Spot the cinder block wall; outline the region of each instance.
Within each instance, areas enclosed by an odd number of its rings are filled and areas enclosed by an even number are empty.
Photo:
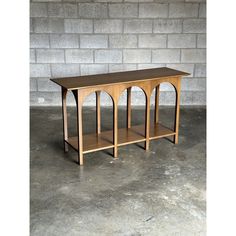
[[[181,105],[205,105],[206,73],[206,2],[202,0],[87,0],[31,0],[30,7],[30,75],[31,105],[61,105],[60,87],[50,81],[49,77],[57,77],[94,74],[166,66],[188,72],[192,74],[182,80]],[[160,101],[161,105],[169,105],[174,104],[174,91],[171,86],[165,84],[161,85],[161,96]],[[132,103],[138,105],[144,105],[144,96],[139,89],[133,88]],[[86,100],[85,105],[93,105],[95,96],[91,95]],[[110,105],[111,101],[103,93],[102,105]],[[71,94],[68,99],[68,104],[75,104]],[[120,104],[125,104],[125,93],[121,98]]]

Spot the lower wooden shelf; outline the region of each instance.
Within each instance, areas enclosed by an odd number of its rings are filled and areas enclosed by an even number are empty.
[[[111,129],[110,131],[106,131],[102,132],[99,134],[94,133],[92,134],[87,134],[83,135],[83,154],[95,151],[97,151],[114,147],[113,142],[113,132]],[[132,126],[131,128],[124,128],[118,129],[118,146],[119,146],[140,142],[145,141],[145,125],[140,125],[136,126]],[[155,124],[151,124],[150,127],[150,140],[155,139],[171,136],[175,135],[174,131],[164,126],[159,123]],[[71,137],[66,140],[65,141],[76,150],[78,150],[78,138],[77,136],[75,137]]]

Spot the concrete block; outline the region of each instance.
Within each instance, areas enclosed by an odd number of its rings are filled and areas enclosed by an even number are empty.
[[[121,4],[109,4],[109,17],[112,18],[131,18],[138,17],[138,4],[123,3]]]
[[[179,104],[184,105],[205,105],[206,100],[205,97],[205,92],[201,91],[182,91],[181,94],[181,103]]]
[[[62,4],[60,3],[49,3],[48,6],[48,16],[51,17],[64,17],[64,9]]]
[[[41,97],[39,93],[40,93],[42,92],[37,92],[37,91],[35,92],[30,92],[30,106],[40,106],[44,105],[43,102],[44,102],[44,98]],[[57,105],[61,104],[59,103],[59,99],[57,99],[58,101]],[[59,96],[59,92],[57,92],[58,94]],[[38,102],[41,101],[41,103]],[[52,104],[47,104],[50,105]]]
[[[97,3],[79,3],[79,17],[82,18],[106,18],[108,17],[108,13],[107,4]]]
[[[124,2],[137,2],[144,3],[148,2],[163,3],[171,3],[174,2],[172,3],[179,2],[183,2],[186,0],[124,0]]]
[[[38,78],[37,81],[38,87],[38,91],[41,92],[54,92],[59,91],[57,92],[61,91],[61,90],[60,86],[57,85],[48,78]]]
[[[107,48],[108,46],[108,36],[106,35],[80,35],[80,48]]]
[[[136,70],[137,68],[136,64],[109,64],[109,72],[118,72],[127,71]]]
[[[67,3],[63,4],[57,3],[58,4],[53,3],[49,3],[48,6],[48,13],[49,17],[54,17],[77,18],[77,4],[73,4]]]
[[[45,3],[31,3],[30,6],[30,17],[46,17],[48,16],[47,9],[47,4]]]
[[[76,19],[65,19],[65,32],[68,33],[92,33],[93,31],[93,22],[92,20]]]
[[[97,33],[122,33],[122,28],[123,30],[122,24],[122,20],[94,20],[94,32]]]
[[[120,106],[125,106],[126,108],[127,104],[127,90],[125,90],[127,89],[123,90],[119,97],[118,104]],[[132,96],[134,94],[133,90],[132,92]],[[131,104],[133,104],[133,102],[131,99]],[[118,112],[119,117],[120,115],[119,110]]]
[[[96,50],[95,53],[95,63],[121,63],[122,61],[122,51],[120,50]]]
[[[124,2],[130,2],[135,3],[135,2],[139,3],[140,1],[140,3],[145,2],[154,2],[154,0],[124,0]]]
[[[61,2],[63,0],[30,0],[33,2]]]
[[[35,53],[35,49],[30,49],[30,63],[35,63],[36,61]]]
[[[193,98],[191,106],[192,105],[204,105],[205,107],[206,103],[206,92],[204,91],[198,91],[196,92],[192,92],[193,94]]]
[[[69,4],[64,4],[64,17],[67,18],[77,18],[78,15],[78,11],[77,6],[76,4],[71,4],[67,3]]]
[[[201,3],[199,9],[199,18],[206,18],[206,4],[205,3]]]
[[[123,2],[123,0],[88,0],[91,1],[98,2],[111,3],[116,3]],[[79,0],[78,0],[76,1],[81,1]],[[82,1],[84,0],[80,0]],[[87,0],[85,0],[85,1],[86,1]]]
[[[161,92],[166,91],[170,91],[175,92],[174,86],[170,83],[166,82],[164,82],[160,84],[160,90]],[[154,89],[153,92],[154,94]]]
[[[113,105],[112,99],[109,94],[104,91],[101,91],[101,105],[102,107],[107,106],[108,106],[112,107]],[[94,106],[96,104],[95,95],[95,94],[92,95],[91,93],[90,98],[89,96],[86,100],[88,101],[85,101],[85,105],[86,103],[90,106]],[[111,115],[112,117],[112,113],[110,113]]]
[[[138,87],[132,87],[131,98],[132,98],[131,101],[131,105],[134,106],[145,106],[145,96],[143,91]],[[127,90],[124,90],[121,94],[119,98],[118,104],[119,102],[119,106],[122,106],[126,107],[127,105]]]
[[[201,91],[193,91],[195,92],[189,91],[181,91],[180,104],[181,105],[205,105],[205,92]],[[162,91],[160,94],[160,98],[159,103],[160,105],[173,106],[175,105],[175,92],[173,91]],[[154,98],[151,103],[153,106],[154,104]],[[199,97],[199,99],[196,98]]]
[[[109,38],[109,46],[112,48],[137,48],[137,36],[135,35],[124,34],[120,35],[110,35]]]
[[[202,2],[206,2],[206,0],[185,0],[185,2],[198,2],[198,3]]]
[[[160,95],[160,105],[167,105],[165,106],[171,105],[175,105],[175,92],[173,91],[162,91]],[[136,106],[145,105],[145,99],[141,96],[144,96],[142,91],[136,91],[132,97],[133,98],[134,96],[134,99],[132,101],[132,105],[138,105]],[[181,94],[181,100],[180,104],[183,105],[190,105],[189,103],[189,99],[191,99],[192,102],[193,92],[191,91],[183,91]],[[153,98],[151,102],[151,105],[154,106],[154,91],[153,93]],[[194,92],[197,93],[203,93],[205,92],[199,91]],[[124,105],[126,104],[125,101],[126,101],[124,98]],[[136,95],[136,100],[135,98]]]
[[[36,91],[38,92],[30,92],[30,105],[33,106],[45,106],[54,105],[61,106],[61,98],[60,100],[61,93],[59,92],[40,92]]]
[[[33,23],[33,18],[30,18],[30,32],[31,34],[34,30]]]
[[[37,79],[35,78],[30,78],[30,92],[35,91],[37,91]]]
[[[124,49],[123,51],[124,63],[150,63],[151,61],[151,50],[141,49]]]
[[[50,42],[51,48],[78,48],[79,46],[79,42],[78,35],[74,34],[51,34],[50,37]]]
[[[57,77],[72,76],[76,76],[80,75],[80,64],[52,64],[51,67],[52,77]]]
[[[78,14],[77,4],[71,4],[67,3],[69,4],[63,4],[64,10],[64,17],[67,18],[77,18]]]
[[[204,19],[185,19],[183,22],[183,32],[186,33],[205,33],[206,31],[206,20]]]
[[[50,65],[48,64],[30,64],[30,77],[49,77],[51,76]]]
[[[138,64],[138,69],[141,69],[139,70],[143,69],[147,69],[156,68],[164,67],[167,65],[164,63],[146,63],[144,64]]]
[[[157,19],[159,20],[154,20],[153,32],[156,33],[181,33],[182,31],[182,24],[183,20],[179,19]]]
[[[194,76],[197,77],[206,77],[206,64],[195,64],[195,71]]]
[[[30,92],[30,105],[33,106],[49,106],[47,105],[56,106],[61,106],[61,94],[58,90],[58,92]],[[205,91],[181,91],[181,105],[206,105],[206,96]],[[160,95],[160,105],[175,105],[175,93],[171,91],[162,91]],[[132,92],[132,105],[145,105],[145,101],[143,92],[139,91]],[[85,99],[84,106],[94,106],[95,102],[95,98],[94,93]],[[67,104],[70,106],[75,106],[75,101],[73,96],[70,92],[67,98]],[[126,105],[126,97],[124,92],[124,96],[119,100],[119,105]],[[111,99],[106,99],[106,101],[102,98],[102,103],[106,105],[111,104]],[[153,106],[154,99],[150,102]],[[109,98],[108,96],[105,98]]]
[[[197,37],[197,48],[206,48],[206,34],[198,34]]]
[[[204,78],[183,78],[181,82],[181,90],[184,91],[206,91],[206,79]]]
[[[144,35],[139,35],[138,40],[138,47],[141,48],[166,48],[167,35],[158,35],[152,34],[148,35],[146,34]]]
[[[181,62],[186,63],[205,63],[206,61],[206,50],[204,49],[182,49],[181,54]]]
[[[131,105],[134,106],[145,106],[146,98],[145,100],[145,95],[142,89],[138,87],[132,87],[131,98]],[[119,104],[123,104],[121,105],[126,106],[127,102],[127,91],[124,90],[120,98],[119,103]],[[145,112],[144,109],[143,112]]]
[[[108,65],[106,64],[81,64],[81,75],[86,75],[97,74],[108,73]]]
[[[92,50],[78,49],[66,49],[65,54],[66,59],[66,63],[93,63],[93,52]]]
[[[176,63],[180,62],[180,50],[178,49],[159,49],[157,50],[153,50],[152,53],[152,62],[157,63]]]
[[[50,47],[49,42],[49,35],[47,34],[31,34],[30,37],[30,48],[48,48]]]
[[[54,49],[37,49],[36,52],[37,63],[60,63],[64,62],[64,50]]]
[[[174,105],[175,103],[175,96],[174,92],[170,91],[172,92],[168,92],[168,91],[166,92],[161,92],[159,98],[159,105]],[[154,99],[153,99],[151,104],[154,106]]]
[[[136,3],[143,2],[152,2],[155,0],[124,0],[124,2],[131,2],[133,3],[138,2]]]
[[[168,63],[166,66],[170,68],[182,71],[189,73],[191,74],[188,76],[185,77],[193,77],[194,75],[194,64],[175,64],[171,63],[173,64]]]
[[[196,46],[196,35],[194,34],[169,34],[168,37],[168,48],[195,48]]]
[[[135,19],[131,20],[125,20],[124,23],[124,33],[152,33],[152,20],[150,20],[144,19],[146,20],[138,19]]]
[[[169,8],[169,17],[172,18],[183,18],[198,17],[198,4],[194,3],[170,3]]]
[[[140,3],[139,6],[139,17],[142,18],[159,18],[164,17],[162,18],[168,17],[168,4],[156,3],[150,3],[148,4],[144,3]]]
[[[34,32],[39,33],[63,33],[64,31],[64,19],[58,18],[35,18],[33,22],[34,26]]]
[[[153,0],[154,2],[167,3],[176,3],[185,2],[185,0]]]

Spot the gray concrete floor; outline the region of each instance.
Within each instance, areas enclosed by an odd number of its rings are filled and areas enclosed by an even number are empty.
[[[63,153],[61,107],[42,107],[40,108],[31,108],[30,141],[31,156],[30,168],[31,172],[30,211],[30,228],[32,236],[40,235],[45,236],[78,235],[87,236],[99,235],[136,236],[140,235],[167,236],[194,236],[205,235],[206,227],[206,201],[205,197],[206,183],[206,129],[205,125],[206,117],[204,108],[181,108],[179,145],[175,145],[167,139],[152,140],[149,152],[140,147],[143,143],[124,146],[118,149],[119,160],[114,160],[111,154],[113,150],[95,152],[85,155],[85,165],[82,167],[76,164],[77,153],[71,147],[68,153]],[[84,108],[84,132],[93,132],[95,128],[95,113],[93,108]],[[167,125],[173,125],[173,108],[160,108],[160,120]],[[108,129],[112,126],[112,110],[103,108],[102,113],[103,130]],[[133,109],[132,124],[141,124],[144,119],[144,109]],[[70,123],[69,132],[75,135],[75,108],[69,108],[69,119]],[[125,126],[125,110],[121,109],[119,113],[120,127]]]

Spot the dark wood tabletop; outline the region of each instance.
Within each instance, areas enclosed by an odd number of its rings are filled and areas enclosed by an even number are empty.
[[[121,72],[110,73],[102,74],[91,75],[81,76],[70,77],[56,78],[51,78],[51,82],[52,81],[68,90],[73,90],[81,88],[89,87],[94,86],[119,83],[125,83],[137,81],[156,79],[165,77],[176,76],[185,76],[189,75],[189,73],[172,69],[166,67],[162,67],[160,68],[146,69]]]

